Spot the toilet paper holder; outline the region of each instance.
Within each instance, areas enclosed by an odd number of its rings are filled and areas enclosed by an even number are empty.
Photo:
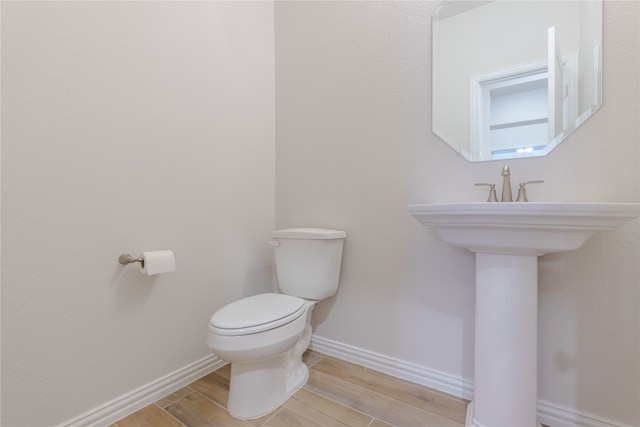
[[[143,267],[144,267],[144,260],[142,257],[136,258],[127,253],[123,254],[121,254],[118,259],[120,264],[125,265],[127,265],[131,263],[140,262]]]

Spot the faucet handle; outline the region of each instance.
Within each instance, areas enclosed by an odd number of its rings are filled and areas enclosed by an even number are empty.
[[[535,180],[531,181],[523,182],[519,183],[519,188],[518,195],[516,201],[517,202],[528,202],[528,199],[526,194],[526,190],[525,186],[528,184],[535,184],[542,183],[545,181],[541,180]]]
[[[488,202],[498,202],[495,188],[495,184],[483,183],[475,183],[474,186],[489,186],[489,195],[487,201]]]

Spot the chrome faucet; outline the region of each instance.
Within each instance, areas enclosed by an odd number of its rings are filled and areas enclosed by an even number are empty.
[[[510,170],[508,165],[505,165],[502,170],[501,175],[503,178],[502,194],[501,198],[501,202],[513,202],[512,195],[510,179]]]

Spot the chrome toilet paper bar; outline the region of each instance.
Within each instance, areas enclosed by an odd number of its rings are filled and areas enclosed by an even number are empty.
[[[121,254],[118,259],[120,264],[125,265],[127,265],[131,263],[140,262],[144,267],[144,260],[142,257],[136,258],[127,253],[123,254]]]

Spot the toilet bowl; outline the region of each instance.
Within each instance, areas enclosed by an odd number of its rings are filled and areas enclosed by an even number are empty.
[[[211,315],[206,342],[214,353],[221,359],[231,363],[231,371],[227,409],[232,416],[242,419],[250,419],[262,417],[275,409],[305,384],[308,378],[308,369],[302,361],[302,355],[309,345],[312,332],[310,324],[311,313],[318,301],[334,294],[337,288],[342,254],[342,243],[347,234],[343,231],[307,228],[275,231],[271,243],[275,251],[276,276],[281,293],[268,293],[251,296],[231,303]]]
[[[307,321],[316,302],[281,294],[269,293],[249,297],[235,302],[225,307],[212,316],[209,326],[207,343],[218,357],[231,363],[231,371],[230,388],[227,409],[235,418],[248,419],[257,418],[267,414],[277,407],[305,384],[308,377],[308,369],[301,360],[302,354],[308,346],[312,329]],[[244,318],[237,315],[245,312]]]

